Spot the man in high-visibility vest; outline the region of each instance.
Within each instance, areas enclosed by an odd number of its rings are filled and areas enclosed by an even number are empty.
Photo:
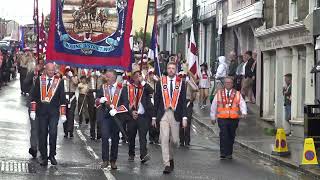
[[[246,104],[239,91],[233,89],[233,79],[230,77],[226,77],[224,80],[224,88],[217,91],[217,92],[212,103],[210,116],[213,124],[215,124],[217,118],[220,131],[219,135],[220,137],[220,156],[221,160],[230,159],[228,160],[232,160],[233,146],[240,117],[241,118],[246,118],[247,114],[247,108]]]

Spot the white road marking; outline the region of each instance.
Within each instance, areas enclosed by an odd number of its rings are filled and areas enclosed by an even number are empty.
[[[98,155],[95,152],[92,147],[87,144],[87,140],[86,138],[81,131],[81,129],[80,131],[78,128],[77,133],[79,137],[84,143],[87,150],[92,157],[96,160],[100,159]],[[102,170],[104,174],[107,179],[108,180],[116,180],[116,178],[112,175],[108,169],[102,169]],[[75,125],[78,126],[78,123],[77,125],[75,121]]]

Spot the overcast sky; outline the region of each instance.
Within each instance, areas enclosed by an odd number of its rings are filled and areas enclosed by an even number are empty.
[[[0,0],[0,17],[2,17],[6,19],[6,20],[10,20],[12,19],[17,21],[21,25],[33,23],[33,8],[34,0]],[[43,11],[45,15],[50,13],[50,4],[51,0],[39,0],[39,9],[40,15],[39,13],[40,17],[42,12]]]

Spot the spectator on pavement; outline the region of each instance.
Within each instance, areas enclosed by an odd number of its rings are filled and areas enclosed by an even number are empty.
[[[256,76],[257,60],[257,52],[253,52],[252,57],[254,61],[253,65],[251,66],[251,70],[253,74],[253,84],[252,88],[254,97],[256,98]]]
[[[230,62],[229,67],[228,76],[233,77],[235,78],[238,65],[238,62],[236,54],[234,51],[231,51],[229,55],[229,64]]]
[[[291,119],[291,91],[292,87],[291,86],[292,79],[292,75],[291,73],[284,75],[285,79],[285,86],[283,88],[284,101],[285,111],[285,120],[289,122]],[[290,127],[290,132],[286,135],[290,135],[291,133],[291,129]]]
[[[223,56],[219,56],[221,57],[218,57],[219,64],[217,69],[215,77],[216,83],[215,88],[215,92],[217,92],[217,90],[222,89],[224,85],[223,84],[223,80],[227,75],[228,70],[228,66],[226,62],[226,58]]]
[[[242,73],[244,73],[244,76],[242,82],[242,87],[241,92],[246,102],[255,103],[255,99],[252,88],[253,87],[253,83],[254,75],[252,69],[252,67],[254,63],[254,61],[252,57],[252,51],[246,51],[243,56],[244,64]]]
[[[240,63],[237,67],[235,80],[234,83],[234,88],[239,91],[241,90],[241,86],[242,80],[244,76],[243,68],[244,64],[243,57],[241,54],[238,58],[238,62]]]
[[[207,99],[209,94],[210,84],[210,80],[211,74],[206,63],[204,63],[199,66],[201,67],[200,74],[199,82],[200,96],[199,104],[202,110],[204,108],[207,106]]]
[[[226,160],[224,159],[231,160],[232,158],[233,150],[233,146],[236,134],[236,130],[238,126],[239,120],[241,117],[245,118],[247,114],[247,109],[246,104],[242,97],[240,92],[234,89],[233,88],[233,77],[225,77],[224,80],[224,88],[218,90],[212,103],[210,116],[213,124],[215,124],[218,119],[218,125],[220,129],[219,138],[220,136],[220,156],[221,160]]]

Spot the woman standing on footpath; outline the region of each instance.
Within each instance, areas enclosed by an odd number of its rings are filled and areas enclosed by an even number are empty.
[[[201,69],[200,75],[199,86],[200,91],[199,104],[201,109],[205,108],[208,105],[206,104],[209,93],[210,85],[210,78],[211,74],[209,70],[208,72],[208,67],[206,63],[204,63],[200,65]]]

